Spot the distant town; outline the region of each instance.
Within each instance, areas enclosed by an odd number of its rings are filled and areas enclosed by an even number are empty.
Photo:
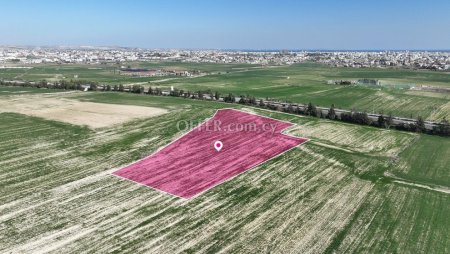
[[[2,46],[0,50],[0,69],[14,64],[19,65],[51,63],[56,64],[91,64],[122,63],[134,61],[174,61],[198,63],[235,63],[269,65],[287,65],[306,62],[320,63],[337,67],[366,68],[396,68],[425,69],[441,71],[448,71],[450,67],[450,51],[444,51],[356,51],[291,51],[287,50],[275,51],[198,50],[166,49],[150,49],[110,47],[22,47]],[[149,73],[149,75],[162,75],[165,73]]]

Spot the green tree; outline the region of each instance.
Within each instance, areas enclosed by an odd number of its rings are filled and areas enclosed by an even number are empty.
[[[379,115],[378,117],[377,124],[380,128],[386,128],[386,121],[384,116],[383,115]]]
[[[317,116],[318,114],[316,106],[315,106],[310,102],[309,102],[306,110],[306,114],[312,116]]]
[[[370,125],[372,122],[368,116],[369,115],[365,112],[355,112],[353,115],[353,122],[358,124],[365,125]]]
[[[448,120],[444,117],[439,124],[437,128],[437,133],[435,134],[446,136],[450,136],[450,125]]]
[[[389,113],[388,117],[385,118],[385,125],[387,129],[390,129],[393,124],[393,118],[392,113]]]
[[[260,99],[259,104],[260,107],[264,107],[265,105],[262,99]]]
[[[286,110],[288,113],[293,113],[294,112],[294,108],[293,108],[292,104],[288,104],[288,106]]]
[[[48,84],[46,80],[41,80],[37,85],[38,88],[46,88]]]
[[[426,130],[424,119],[420,116],[417,119],[416,124],[415,122],[416,131],[419,132],[425,132]]]
[[[334,104],[332,104],[328,112],[327,117],[329,119],[334,120],[336,119],[336,115],[335,108]]]
[[[245,104],[245,97],[241,95],[239,100],[238,103],[241,104]]]

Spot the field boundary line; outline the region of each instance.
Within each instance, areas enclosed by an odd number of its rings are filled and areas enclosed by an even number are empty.
[[[247,112],[239,109],[231,108],[219,108],[221,109],[216,109],[216,111],[211,117],[207,118],[200,124],[169,143],[159,148],[154,152],[136,161],[132,162],[128,164],[112,170],[113,172],[109,174],[119,178],[133,182],[145,187],[156,190],[162,193],[170,194],[172,196],[180,198],[184,200],[189,200],[193,199],[219,185],[226,182],[231,180],[238,176],[259,166],[265,163],[270,160],[274,159],[302,145],[311,140],[308,138],[304,138],[284,133],[284,131],[297,125],[297,124],[282,120],[266,116],[262,116],[252,112]],[[149,158],[162,150],[167,147],[171,145],[188,134],[197,129],[208,121],[214,118],[220,110],[232,110],[239,111],[243,113],[254,115],[260,117],[291,124],[285,128],[280,130],[280,134],[286,136],[303,140],[302,143],[280,153],[249,168],[242,172],[222,181],[215,184],[209,188],[202,191],[189,198],[180,197],[180,196],[160,190],[155,188],[115,174],[113,173],[121,169]]]
[[[393,174],[389,172],[385,172],[383,176],[393,179],[393,182],[403,185],[411,186],[415,187],[429,190],[447,194],[450,194],[450,188],[440,185],[433,185],[421,183],[417,183],[403,178],[398,177]]]

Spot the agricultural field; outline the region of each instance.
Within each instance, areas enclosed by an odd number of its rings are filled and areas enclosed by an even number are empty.
[[[116,84],[139,83],[144,83],[168,79],[168,77],[140,77],[120,75],[120,67],[126,67],[139,68],[158,69],[181,70],[198,70],[209,73],[214,74],[224,73],[236,71],[241,71],[246,69],[261,68],[261,66],[245,64],[201,64],[170,62],[129,62],[129,63],[93,65],[85,64],[57,65],[59,64],[41,64],[26,66],[30,68],[0,68],[0,78],[8,80],[18,80],[39,81],[44,79],[49,81],[70,80],[82,80],[93,81],[103,83]],[[181,77],[172,77],[176,79]]]
[[[58,98],[50,94],[41,96],[9,97],[0,101],[0,112],[11,112],[25,114],[32,116],[42,117],[46,119],[69,123],[77,125],[85,125],[92,128],[98,128],[126,122],[135,119],[151,117],[167,113],[168,111],[164,109],[152,107],[146,107],[127,105],[107,104],[103,103],[83,102],[76,100]]]
[[[395,253],[448,253],[450,249],[450,219],[449,138],[354,125],[317,118],[304,117],[237,105],[170,97],[161,97],[109,92],[15,93],[24,89],[19,88],[0,88],[0,92],[9,91],[0,97],[0,176],[0,253],[77,253],[81,252],[178,253],[217,252],[238,253],[336,253],[348,252]],[[310,139],[306,143],[243,173],[188,200],[176,197],[114,176],[114,172],[157,151],[162,147],[183,136],[187,131],[176,128],[179,121],[202,122],[213,116],[218,109],[231,107],[246,112],[289,122],[295,125],[285,130],[283,134]],[[282,97],[320,99],[320,93],[339,94],[341,89],[356,89],[352,98],[341,97],[342,104],[362,103],[357,96],[371,88],[350,88],[331,87],[321,83],[322,77],[327,79],[337,73],[303,74],[302,68],[311,68],[299,65],[292,67],[274,67],[267,75],[268,82],[259,86],[266,93],[270,90]],[[240,92],[258,91],[258,70],[195,78],[208,82],[196,85],[189,79],[169,84],[197,88],[212,85],[224,92],[240,87]],[[80,116],[95,112],[95,119],[124,118],[123,113],[114,107],[128,107],[130,116],[135,111],[140,114],[121,121],[113,121],[100,125],[91,125],[92,117],[79,118],[76,122],[54,117],[54,114],[37,114],[35,112],[66,105],[77,102]],[[423,79],[443,85],[449,81],[439,73],[423,74]],[[393,96],[411,96],[440,103],[435,97],[410,95],[402,91],[372,91],[385,92]],[[401,71],[400,78],[421,80],[422,75]],[[370,75],[360,70],[349,70],[344,76]],[[237,82],[234,75],[242,75],[242,88]],[[22,103],[27,99],[34,107],[27,109]],[[224,80],[233,87],[217,85]],[[414,113],[426,112],[421,109],[412,107]],[[96,104],[102,104],[103,110],[96,110]],[[309,76],[311,86],[303,83]],[[371,75],[387,75],[382,71]],[[286,86],[286,81],[298,83]],[[283,71],[292,78],[286,79]]]
[[[56,92],[60,93],[61,91],[49,89],[38,89],[26,87],[20,87],[20,89],[19,89],[16,87],[0,87],[0,96],[18,95],[25,94],[39,94],[52,93]]]
[[[180,138],[174,141],[154,154],[112,173],[117,176],[185,199],[190,199],[244,172],[284,153],[308,140],[282,134],[283,130],[292,126],[292,124],[233,109],[221,109],[216,111],[213,117],[198,125]],[[185,127],[190,129],[188,123],[184,123]]]
[[[450,176],[448,160],[444,158],[450,158],[450,139],[424,135],[416,139],[412,145],[399,154],[399,166],[394,169],[392,173],[401,178],[404,178],[410,181],[421,183],[422,182],[430,184],[436,184],[450,188]],[[423,156],[429,158],[426,161],[417,156],[417,154],[421,154]]]
[[[450,120],[450,93],[430,92],[403,89],[408,85],[443,87],[448,88],[450,83],[450,74],[446,72],[429,71],[423,70],[337,68],[310,63],[296,64],[285,66],[267,66],[244,64],[218,64],[196,63],[166,62],[131,62],[131,63],[95,65],[36,65],[29,69],[0,69],[0,79],[28,80],[37,81],[44,79],[51,81],[64,80],[83,80],[115,85],[121,84],[128,85],[140,85],[146,87],[159,87],[168,90],[172,86],[178,89],[194,91],[217,91],[223,94],[250,95],[259,98],[270,98],[301,103],[311,102],[316,105],[328,107],[334,104],[338,108],[397,115],[403,117],[414,118],[421,116],[426,119],[439,121],[444,117]],[[191,77],[134,77],[119,75],[118,70],[122,65],[137,68],[183,70],[198,70],[209,74],[205,76]],[[327,80],[348,80],[366,79],[377,79],[388,85],[376,86],[359,85],[355,86],[346,86],[328,85]]]

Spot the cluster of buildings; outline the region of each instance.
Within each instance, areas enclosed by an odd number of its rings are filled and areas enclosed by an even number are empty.
[[[359,79],[357,80],[329,80],[328,79],[327,84],[334,85],[358,85],[356,84],[371,85],[377,86],[381,85],[381,81],[380,80],[370,79]]]
[[[75,48],[57,47],[48,48],[46,47],[0,47],[0,63],[4,63],[8,62],[13,63],[29,64],[52,63],[87,63],[98,64],[108,62],[115,62],[134,61],[139,60],[139,55],[133,50],[114,49],[103,47],[79,47]]]
[[[146,77],[152,77],[173,76],[188,77],[192,77],[197,76],[195,77],[206,75],[207,73],[202,72],[198,70],[188,70],[166,69],[154,69],[134,68],[126,67],[122,66],[119,71],[120,76],[121,75],[131,76]]]
[[[425,51],[383,51],[381,52],[314,52],[308,53],[308,56],[316,62],[327,64],[338,67],[368,68],[371,67],[393,67],[406,68],[421,69],[444,70],[450,70],[450,52],[446,51],[435,51],[431,52]]]
[[[89,64],[118,63],[134,61],[174,61],[204,63],[239,63],[269,65],[286,65],[303,62],[316,62],[338,67],[366,68],[371,67],[390,67],[439,70],[450,70],[450,51],[381,51],[377,52],[371,51],[290,51],[265,51],[237,50],[215,50],[151,49],[108,47],[85,47],[0,47],[0,64],[11,63],[29,64],[50,63],[82,63]]]

